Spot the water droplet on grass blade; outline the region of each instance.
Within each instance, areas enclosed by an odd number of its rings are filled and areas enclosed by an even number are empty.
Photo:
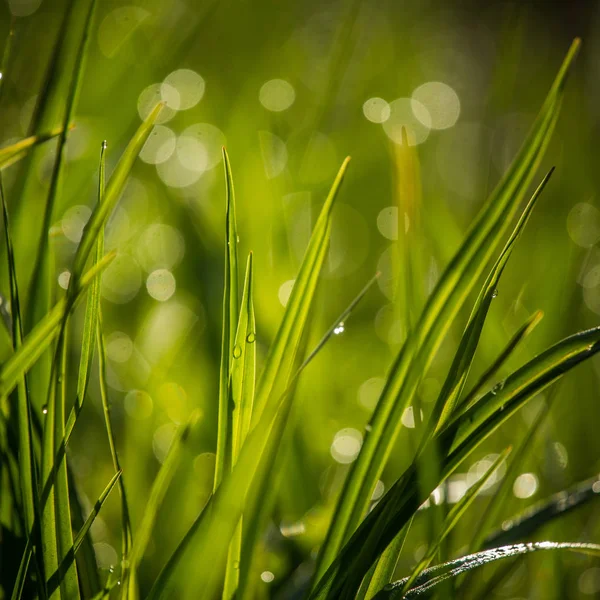
[[[233,349],[233,357],[236,358],[236,359],[241,357],[242,353],[242,351],[241,346],[237,345],[235,345]]]
[[[504,380],[495,384],[491,391],[492,394],[495,395],[503,389],[505,384]]]
[[[254,343],[256,339],[255,333],[252,332],[247,335],[246,340],[249,343]]]
[[[344,332],[345,330],[345,326],[343,322],[340,322],[335,328],[333,333],[336,335],[338,335]]]
[[[492,298],[496,298],[498,295],[498,290],[496,289],[495,288],[492,294]]]
[[[48,412],[48,409],[46,404],[44,404],[42,408],[42,412],[45,416]]]

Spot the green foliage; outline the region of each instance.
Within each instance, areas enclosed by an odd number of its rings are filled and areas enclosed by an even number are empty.
[[[477,567],[541,551],[567,550],[598,558],[600,546],[595,543],[529,540],[532,535],[560,534],[575,540],[582,536],[563,525],[575,508],[594,501],[600,491],[596,477],[503,522],[513,482],[528,461],[556,402],[542,407],[523,436],[504,425],[521,409],[531,409],[541,392],[600,351],[599,326],[566,335],[532,354],[528,345],[543,312],[514,315],[518,327],[499,328],[497,289],[507,284],[509,256],[519,253],[554,168],[530,191],[559,121],[566,81],[580,45],[574,41],[522,146],[465,232],[447,208],[440,208],[453,249],[442,247],[448,238],[424,233],[440,225],[427,212],[415,142],[418,124],[404,123],[393,133],[399,232],[392,263],[396,282],[389,307],[404,330],[385,346],[392,363],[360,444],[347,467],[335,466],[321,474],[317,447],[330,451],[327,431],[341,409],[338,400],[372,358],[367,336],[351,346],[345,330],[373,313],[369,292],[385,278],[365,267],[366,284],[339,315],[343,297],[353,297],[334,269],[359,246],[359,230],[342,231],[337,220],[362,191],[345,158],[312,225],[310,213],[283,214],[299,198],[286,194],[282,212],[265,208],[265,197],[246,193],[256,166],[238,158],[236,138],[229,140],[236,173],[223,146],[225,212],[213,221],[206,197],[212,182],[184,185],[178,197],[158,193],[161,215],[179,214],[196,240],[191,250],[197,297],[185,290],[173,300],[175,259],[161,236],[178,234],[153,222],[155,238],[141,251],[114,225],[144,169],[137,156],[157,166],[170,160],[146,156],[186,98],[166,81],[137,105],[142,119],[113,168],[103,141],[98,168],[68,159],[94,54],[92,39],[97,34],[104,55],[128,46],[131,19],[139,26],[154,13],[133,5],[105,16],[100,2],[72,0],[61,21],[27,137],[2,148],[0,190],[5,234],[4,263],[11,310],[4,309],[6,345],[0,367],[0,551],[13,538],[17,560],[0,573],[0,599],[144,598],[259,599],[272,595],[264,585],[276,578],[280,596],[328,600],[420,597],[442,590],[452,595],[475,590]],[[280,146],[274,133],[261,131],[261,152],[271,157],[265,178],[276,180],[277,160],[301,161],[298,172],[319,191],[332,166],[308,159],[316,138],[306,131],[325,122],[324,103]],[[144,265],[148,293],[158,304],[119,314],[102,298],[115,292],[115,269],[132,255]],[[71,169],[95,184],[95,205],[64,259],[56,230],[68,228],[65,220],[53,226],[59,212],[75,206],[67,175]],[[178,176],[184,178],[212,160],[205,127],[201,145],[191,133],[158,145],[186,157]],[[361,14],[359,2],[349,2],[335,38],[332,65],[342,69]],[[469,457],[502,447],[454,501],[449,499],[452,479]],[[445,265],[431,292],[423,287],[428,251]],[[97,489],[84,481],[84,442],[101,449],[92,462]],[[288,257],[286,285],[269,290],[270,279],[280,254]],[[270,525],[290,515],[303,515],[298,539]],[[46,146],[54,143],[50,173],[40,192],[36,179]],[[37,197],[42,235],[21,233]],[[422,390],[432,370],[444,378],[432,401],[423,401]],[[332,102],[343,78],[336,72],[325,87],[324,102]],[[181,324],[186,320],[202,323],[209,341],[205,342]],[[11,30],[2,68],[10,72],[15,57]],[[55,273],[66,263],[69,278],[58,298]],[[279,80],[277,94],[260,102],[274,104],[292,96]],[[404,554],[424,536],[428,543],[413,561]],[[175,381],[180,377],[200,384],[185,396]],[[362,427],[365,419],[352,408],[349,423]],[[280,221],[290,229],[284,243],[277,238]],[[238,254],[248,250],[243,283]],[[352,428],[337,432],[352,442],[358,432]],[[224,267],[222,281],[210,273],[216,263]],[[472,553],[455,559],[458,541]],[[138,332],[135,343],[115,326]],[[118,284],[126,288],[136,276],[131,273]],[[482,511],[488,488],[495,494]],[[517,369],[518,352],[529,354]],[[118,365],[132,361],[125,376]]]

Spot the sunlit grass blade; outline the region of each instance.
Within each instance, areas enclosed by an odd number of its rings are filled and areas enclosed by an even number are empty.
[[[373,598],[377,592],[393,581],[394,574],[397,566],[398,560],[402,551],[412,523],[412,519],[393,540],[382,554],[366,576],[357,595],[356,600],[369,600]]]
[[[235,465],[240,450],[248,433],[250,427],[254,397],[256,373],[256,328],[253,301],[253,260],[250,252],[247,263],[245,279],[238,325],[232,352],[233,359],[230,372],[230,379],[228,389],[230,409],[232,413],[231,425],[232,465]],[[243,523],[241,519],[232,538],[227,561],[223,597],[229,599],[235,596],[239,581],[242,544],[242,529]]]
[[[100,303],[100,276],[91,283],[88,290],[86,310],[84,319],[76,397],[74,405],[69,414],[65,430],[65,446],[69,439],[78,416],[83,406],[87,391],[92,365],[93,354],[96,343],[98,315]],[[105,153],[107,145],[105,140],[101,147],[99,173],[98,196],[98,205],[103,201],[105,183]],[[103,249],[103,235],[101,231],[96,242],[96,254],[94,258],[93,265],[97,264],[102,259]]]
[[[518,346],[528,337],[541,321],[544,315],[542,311],[538,310],[520,327],[502,350],[498,356],[479,378],[468,393],[460,400],[460,404],[457,410],[457,414],[469,408],[474,402],[477,396],[482,390],[486,384],[497,373],[510,357]]]
[[[12,391],[22,375],[26,373],[59,333],[60,326],[68,307],[66,298],[62,298],[24,339],[23,344],[0,368],[0,397],[4,397]],[[111,252],[104,256],[101,261],[87,271],[73,291],[72,298],[77,299],[81,293],[115,258],[115,253]]]
[[[232,446],[234,434],[232,430],[232,419],[229,394],[230,370],[233,358],[234,343],[238,318],[238,280],[237,229],[235,211],[235,196],[229,158],[225,148],[223,148],[223,157],[225,169],[226,195],[226,233],[222,333],[219,388],[218,423],[216,458],[214,485],[213,491],[217,489],[225,473],[230,470],[232,462]]]
[[[547,550],[551,551],[566,550],[590,556],[600,557],[600,545],[584,543],[534,542],[533,543],[521,544],[499,547],[463,557],[434,567],[423,572],[409,591],[404,593],[404,587],[407,579],[401,580],[385,588],[376,596],[377,600],[409,599],[429,594],[433,588],[448,579],[498,560],[527,554],[538,551]]]
[[[435,405],[430,419],[431,423],[430,430],[435,431],[440,429],[454,411],[459,401],[469,374],[482,331],[493,299],[498,294],[497,285],[514,247],[523,230],[540,195],[552,174],[553,168],[540,183],[519,219],[506,244],[490,272],[475,303],[451,367]]]
[[[401,416],[413,397],[422,373],[426,371],[450,326],[509,227],[529,186],[547,147],[558,116],[566,76],[579,46],[578,39],[573,44],[522,148],[473,223],[463,244],[442,275],[428,301],[414,330],[408,337],[394,362],[370,423],[370,431],[363,443],[358,459],[354,462],[347,478],[331,525],[318,557],[315,575],[315,586],[323,576],[345,542],[360,523],[368,507],[370,497],[401,429]]]
[[[39,500],[36,473],[37,469],[31,420],[31,406],[26,377],[24,372],[17,383],[18,454],[19,477],[22,507],[28,545],[31,541],[33,546],[39,547],[38,532],[34,526],[39,520]],[[2,205],[9,276],[10,295],[12,319],[12,335],[13,347],[15,351],[22,347],[23,341],[23,332],[20,302],[13,244],[11,239],[9,218],[2,178],[0,172],[0,196]]]
[[[186,571],[186,558],[192,556],[199,567],[196,571],[197,578],[188,578],[185,583],[191,588],[198,581],[202,581],[201,597],[212,599],[221,584],[230,541],[246,503],[247,496],[273,429],[277,430],[276,421],[286,410],[289,400],[285,393],[285,385],[289,380],[289,370],[294,362],[312,304],[320,272],[326,256],[331,229],[331,210],[348,164],[347,158],[336,178],[316,224],[297,278],[289,299],[282,322],[268,356],[253,410],[251,429],[232,473],[227,475],[207,506],[194,523],[157,579],[150,593],[150,598],[168,598],[180,579],[180,573]],[[278,396],[273,395],[273,389],[284,386]]]
[[[139,526],[136,531],[136,537],[131,549],[129,561],[129,568],[124,575],[122,581],[124,597],[132,599],[138,598],[137,581],[137,570],[149,543],[159,510],[165,495],[175,473],[181,461],[182,452],[192,430],[200,418],[200,411],[195,410],[186,423],[178,429],[167,455],[153,483]]]
[[[75,256],[69,288],[72,283],[76,285],[101,230],[121,195],[128,176],[139,153],[151,132],[163,104],[159,103],[142,123],[128,144],[112,174],[108,182],[102,203],[96,206],[85,228]]]
[[[252,586],[257,583],[251,579],[256,575],[256,566],[259,556],[260,541],[275,503],[281,478],[280,459],[287,452],[289,440],[283,435],[294,426],[295,420],[291,402],[298,379],[304,370],[318,354],[329,340],[337,334],[343,332],[345,323],[359,303],[379,278],[380,273],[376,273],[359,292],[344,311],[338,316],[313,349],[297,368],[285,392],[289,399],[277,417],[270,435],[269,441],[264,451],[264,457],[255,476],[250,493],[250,499],[244,510],[244,516],[247,526],[244,530],[240,578],[238,592],[242,597],[253,596]],[[297,362],[302,357],[300,353]]]
[[[470,409],[450,422],[430,443],[444,450],[441,474],[443,480],[485,439],[529,400],[568,371],[600,350],[600,327],[573,335],[559,342],[529,362],[506,379],[503,385],[491,391]],[[311,598],[351,598],[369,568],[433,490],[421,490],[418,485],[416,464],[414,461],[377,505],[367,516],[332,564],[319,586],[314,590]]]
[[[70,549],[63,559],[59,570],[50,576],[48,582],[48,593],[52,594],[59,584],[60,580],[60,572],[65,571],[75,564],[75,558],[78,551],[84,542],[85,538],[104,504],[120,477],[122,472],[117,472],[111,479],[93,506],[83,525],[77,534]]]
[[[471,505],[492,475],[500,465],[507,457],[511,450],[511,447],[506,448],[497,458],[478,481],[472,485],[461,499],[454,505],[445,518],[440,537],[428,549],[425,555],[414,568],[411,574],[408,578],[403,589],[407,592],[423,570],[427,568],[434,559],[443,541],[459,522],[463,515]]]
[[[48,133],[30,136],[20,141],[0,149],[0,169],[3,169],[22,159],[30,149],[57,136],[61,134],[62,130],[59,128]]]
[[[499,544],[503,545],[517,542],[536,533],[540,528],[593,500],[600,501],[600,477],[596,476],[555,494],[535,504],[523,512],[506,520],[499,529],[491,533],[483,542],[483,548],[486,549]]]

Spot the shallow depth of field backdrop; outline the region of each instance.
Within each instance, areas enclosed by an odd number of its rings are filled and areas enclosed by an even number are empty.
[[[555,164],[556,169],[508,265],[487,322],[472,375],[473,382],[530,314],[541,308],[545,318],[505,367],[506,373],[562,337],[600,322],[600,147],[600,6],[594,2],[339,1],[219,2],[208,0],[99,1],[73,132],[68,140],[66,180],[49,234],[56,261],[55,284],[66,288],[73,254],[96,199],[99,147],[107,139],[109,173],[139,122],[161,98],[167,103],[106,229],[106,247],[119,253],[101,279],[112,418],[135,527],[177,426],[199,407],[202,419],[164,502],[140,575],[141,590],[146,590],[211,492],[214,463],[222,303],[225,194],[221,146],[229,151],[236,189],[240,258],[254,251],[258,366],[275,332],[318,211],[344,156],[353,158],[335,209],[332,240],[312,320],[310,348],[376,270],[382,272],[377,284],[300,379],[289,448],[271,478],[279,490],[258,573],[265,597],[271,597],[321,542],[343,478],[360,449],[365,426],[412,315],[400,308],[403,298],[419,308],[483,202],[518,149],[574,36],[583,40],[557,127],[538,176]],[[568,375],[555,388],[551,409],[520,468],[501,519],[600,471],[600,360],[593,358]],[[0,4],[0,49],[7,39],[12,14],[16,16],[12,66],[3,82],[0,103],[0,143],[4,146],[27,135],[68,1],[9,0]],[[588,598],[600,596],[600,562],[587,556],[563,555],[523,559],[491,596],[501,598]],[[34,150],[34,174],[24,186],[20,162],[4,171],[18,269],[25,290],[42,227],[41,210],[50,179],[53,142]],[[82,493],[93,503],[113,473],[95,375],[87,402],[69,445],[69,459]],[[547,391],[514,416],[462,465],[433,500],[454,503],[512,439],[519,440],[553,394]],[[535,539],[599,541],[600,511],[593,501],[536,533]],[[92,528],[98,565],[107,570],[120,560],[120,503],[114,492]],[[464,311],[422,381],[418,394],[425,413],[441,387],[468,312]],[[481,512],[503,475],[500,470],[450,536],[448,556],[459,556],[476,530]],[[414,449],[414,416],[409,408],[402,419],[406,427],[377,488],[378,495],[398,476]],[[430,534],[423,510],[416,520],[397,569],[403,575],[424,553]],[[413,131],[421,182],[405,186],[401,124]],[[85,11],[75,2],[72,31],[78,31]],[[9,337],[1,330],[0,361],[10,354]],[[1,261],[1,294],[9,296],[5,262]],[[398,252],[399,239],[409,243],[409,254]],[[476,577],[492,578],[495,567],[489,567]],[[70,70],[64,70],[62,85],[69,86]]]

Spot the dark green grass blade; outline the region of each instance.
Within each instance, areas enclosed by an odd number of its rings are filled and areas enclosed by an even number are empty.
[[[34,545],[38,546],[34,524],[39,518],[39,501],[36,474],[36,465],[31,418],[31,407],[25,373],[18,380],[17,388],[18,446],[19,444],[18,459],[21,496],[27,539],[33,538]],[[14,252],[10,232],[9,219],[1,173],[0,174],[0,194],[2,205],[9,276],[11,305],[12,311],[12,332],[13,348],[17,350],[22,347],[23,337],[20,302],[18,287]]]
[[[79,531],[73,542],[72,546],[62,560],[62,563],[58,571],[51,575],[48,582],[48,591],[51,595],[57,588],[60,581],[60,573],[65,571],[74,566],[77,553],[82,545],[102,507],[121,476],[121,472],[116,472],[94,505],[84,524]]]
[[[404,594],[402,590],[407,580],[401,580],[385,588],[376,596],[377,600],[387,600],[415,598],[428,593],[436,586],[446,580],[471,570],[498,560],[513,557],[544,550],[566,550],[596,557],[600,556],[600,545],[596,544],[577,543],[535,542],[533,543],[521,544],[499,547],[463,557],[434,567],[423,572],[410,591]]]
[[[32,538],[29,537],[23,554],[11,596],[11,600],[21,600],[26,580],[27,574],[33,551]]]
[[[129,568],[122,579],[124,598],[136,599],[138,595],[136,577],[139,565],[149,543],[159,510],[167,490],[180,463],[183,450],[192,430],[200,418],[200,411],[194,411],[186,424],[179,428],[166,457],[153,483],[143,515],[136,533],[136,537],[131,550],[129,561]]]
[[[92,365],[93,352],[96,345],[98,314],[100,303],[100,278],[98,277],[91,284],[88,290],[87,301],[83,330],[76,397],[75,402],[67,421],[65,433],[65,446],[70,437],[86,396]],[[105,140],[101,147],[99,173],[98,198],[98,205],[103,201],[105,185],[105,153],[107,145]],[[102,233],[100,233],[96,244],[96,255],[93,261],[94,266],[102,259],[103,249]]]
[[[404,589],[406,592],[417,579],[423,570],[427,568],[434,559],[440,548],[444,540],[459,522],[463,515],[468,509],[491,476],[507,457],[511,450],[510,446],[501,453],[480,479],[472,485],[462,498],[454,505],[447,515],[441,530],[439,538],[431,545],[423,558],[421,559],[407,579]]]
[[[402,551],[412,523],[412,519],[394,539],[382,554],[379,559],[374,565],[363,581],[356,600],[369,600],[374,597],[377,592],[387,585],[392,582],[399,558]]]
[[[253,260],[250,252],[247,263],[242,302],[232,355],[233,359],[231,366],[230,379],[228,389],[230,409],[232,413],[231,423],[232,466],[236,463],[241,448],[250,428],[254,398],[256,371],[256,328],[253,303]],[[232,538],[227,560],[223,597],[228,599],[234,597],[239,584],[242,546],[242,521],[241,519]]]
[[[64,163],[63,157],[70,125],[73,119],[88,48],[88,42],[96,4],[96,0],[90,0],[89,7],[85,20],[80,41],[76,50],[74,66],[65,100],[64,114],[56,152],[56,156],[51,177],[48,195],[44,207],[42,222],[42,233],[36,252],[28,297],[37,299],[29,304],[31,313],[30,323],[36,322],[47,312],[50,302],[49,278],[48,274],[51,268],[51,253],[49,247],[49,237],[47,233],[51,226],[55,204],[61,192]]]
[[[470,407],[475,401],[477,396],[494,375],[499,371],[522,341],[528,337],[543,318],[543,312],[538,310],[520,327],[490,366],[485,371],[479,378],[470,391],[461,400],[458,412],[462,412]]]
[[[446,477],[485,439],[529,400],[568,371],[600,350],[600,327],[573,335],[557,343],[507,378],[503,387],[490,392],[463,415],[452,421],[431,441],[445,450],[442,468],[442,480]],[[310,598],[351,598],[360,584],[361,579],[373,563],[433,490],[420,490],[418,486],[416,463],[414,462],[368,515],[331,566]]]
[[[62,130],[58,129],[51,132],[43,134],[31,136],[4,148],[0,149],[0,169],[3,169],[24,158],[30,149],[61,134]]]
[[[593,500],[600,501],[600,477],[596,476],[555,494],[531,507],[522,513],[506,520],[502,527],[488,536],[483,543],[483,548],[487,549],[494,546],[514,543],[532,535],[542,527],[551,522],[562,517],[571,511]]]
[[[285,384],[289,379],[289,368],[293,363],[302,337],[313,300],[321,268],[325,260],[331,229],[331,211],[348,163],[347,158],[338,174],[316,224],[281,324],[266,362],[262,379],[262,387],[258,391],[253,412],[251,429],[232,473],[227,475],[220,486],[181,543],[155,582],[149,597],[153,599],[171,597],[173,588],[186,571],[188,557],[193,555],[199,567],[196,571],[197,579],[187,579],[190,586],[197,581],[202,581],[201,597],[213,598],[221,583],[230,541],[246,503],[246,499],[276,421],[284,411],[289,401],[285,394],[273,396],[273,387]]]
[[[234,343],[238,318],[238,268],[237,245],[237,229],[235,213],[235,197],[230,162],[225,148],[223,148],[223,156],[225,168],[226,196],[226,233],[222,336],[220,367],[218,422],[215,474],[213,491],[217,489],[226,473],[230,470],[232,462],[232,445],[233,433],[231,429],[231,410],[228,390],[230,379],[230,369],[233,358]]]
[[[22,347],[12,355],[0,368],[0,398],[4,397],[13,390],[22,376],[26,373],[59,333],[60,326],[68,307],[67,299],[63,297],[36,326],[30,334],[24,338]],[[96,265],[88,270],[72,293],[72,304],[80,296],[82,291],[110,264],[115,257],[115,253],[109,253]]]
[[[527,139],[511,166],[494,191],[473,224],[463,244],[445,271],[428,301],[414,331],[409,336],[394,363],[370,423],[371,430],[365,439],[358,458],[353,464],[344,486],[332,524],[318,558],[314,582],[320,579],[339,552],[344,543],[360,523],[367,509],[371,495],[401,428],[401,415],[410,402],[418,385],[420,374],[426,371],[445,334],[507,230],[524,196],[547,147],[558,116],[565,79],[579,45],[577,39],[572,46]]]

